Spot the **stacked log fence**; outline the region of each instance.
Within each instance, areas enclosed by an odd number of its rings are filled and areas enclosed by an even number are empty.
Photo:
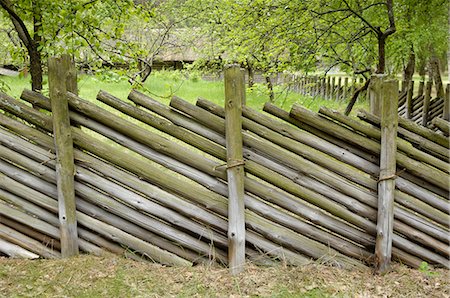
[[[357,88],[361,87],[364,83],[364,78],[354,78],[343,76],[290,76],[289,80],[286,80],[293,83],[292,89],[297,92],[303,95],[313,97],[319,97],[327,100],[346,101],[350,99]],[[365,92],[362,92],[361,97],[365,97]]]
[[[392,259],[416,268],[423,262],[450,269],[449,139],[441,134],[417,125],[409,120],[399,118],[397,132],[393,137],[397,147],[387,153],[394,162],[394,173],[381,176],[380,155],[385,136],[381,127],[385,127],[385,116],[359,111],[357,120],[324,108],[315,113],[295,104],[289,112],[267,102],[262,113],[243,105],[236,106],[241,114],[242,159],[227,152],[230,145],[226,137],[230,107],[226,108],[200,98],[195,105],[175,96],[167,106],[136,90],[131,91],[127,99],[119,99],[103,90],[98,93],[97,100],[109,107],[105,109],[69,91],[48,97],[25,89],[19,100],[0,92],[0,179],[0,252],[4,255],[31,258],[60,258],[64,244],[61,224],[58,176],[58,151],[55,147],[52,111],[57,100],[65,97],[69,110],[70,130],[73,146],[75,212],[77,223],[76,241],[81,252],[101,254],[107,251],[139,260],[177,266],[218,263],[224,265],[243,266],[234,256],[240,253],[236,246],[241,236],[245,245],[241,246],[246,261],[267,265],[281,262],[288,265],[301,265],[316,262],[347,268],[374,266],[380,261],[376,251],[380,234],[378,227],[379,184],[388,179],[393,180],[390,242]],[[243,200],[242,217],[231,207],[231,192]],[[239,218],[243,218],[245,237],[228,231],[239,231]],[[237,177],[245,173],[236,184],[231,184],[230,172]],[[237,218],[231,227],[230,212]],[[240,84],[234,83],[228,88],[235,88]],[[243,93],[236,90],[231,97]],[[244,190],[239,193],[240,182]]]
[[[418,124],[434,130],[439,130],[439,124],[434,124],[441,121],[433,119],[442,119],[448,121],[450,112],[449,101],[449,92],[450,84],[447,84],[443,97],[438,96],[433,94],[440,94],[439,90],[442,86],[433,85],[433,82],[427,82],[421,81],[418,85],[413,81],[407,82],[403,81],[399,89],[398,96],[398,112],[401,117],[412,120]],[[290,79],[294,85],[293,90],[303,95],[314,97],[320,97],[328,100],[347,101],[351,98],[355,90],[363,85],[363,79],[357,79],[339,76],[312,76],[296,77],[292,76]],[[366,92],[360,93],[360,98],[366,98]]]

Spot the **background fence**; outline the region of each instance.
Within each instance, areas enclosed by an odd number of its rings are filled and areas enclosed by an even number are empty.
[[[403,81],[399,89],[398,110],[400,116],[405,118],[410,119],[418,124],[434,130],[440,129],[437,127],[442,125],[440,120],[432,121],[440,117],[448,122],[450,110],[449,104],[450,92],[450,84],[447,84],[444,93],[443,86],[433,85],[433,82],[419,82],[418,86],[414,81],[408,82]],[[320,77],[316,76],[296,78],[291,76],[289,79],[293,85],[292,89],[301,94],[314,97],[317,96],[330,100],[349,100],[357,88],[361,87],[364,83],[363,79],[351,79],[347,77],[333,76]],[[367,92],[361,92],[360,97],[367,96]]]
[[[397,144],[397,149],[388,153],[397,164],[394,175],[380,177],[380,153],[384,145],[380,124],[383,118],[364,112],[359,112],[360,121],[323,108],[317,114],[296,105],[288,112],[266,103],[263,113],[242,106],[243,161],[227,159],[225,109],[201,98],[195,106],[174,96],[168,107],[137,91],[132,91],[124,101],[102,91],[96,97],[103,107],[80,98],[73,92],[51,91],[52,104],[58,104],[61,98],[67,98],[71,126],[68,134],[73,140],[73,186],[76,209],[61,209],[61,167],[58,149],[56,130],[62,121],[52,122],[50,99],[25,89],[19,101],[0,92],[0,153],[0,253],[11,256],[56,258],[68,253],[70,235],[75,236],[76,247],[85,252],[100,254],[106,250],[140,260],[149,260],[170,265],[190,266],[195,263],[229,263],[228,189],[227,170],[239,166],[246,170],[243,179],[245,210],[245,259],[260,264],[271,264],[281,261],[291,265],[306,264],[312,260],[343,267],[374,265],[375,257],[379,180],[395,180],[395,189],[390,190],[393,195],[392,220],[392,255],[395,260],[417,268],[423,262],[449,268],[450,245],[449,158],[449,140],[443,135],[399,118],[397,137],[390,141]],[[70,221],[70,211],[75,214],[75,232]],[[26,101],[41,109],[34,109],[22,101]],[[75,91],[69,83],[65,89]]]

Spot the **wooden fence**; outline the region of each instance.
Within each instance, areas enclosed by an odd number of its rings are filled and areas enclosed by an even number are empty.
[[[346,101],[351,98],[356,89],[360,87],[365,83],[363,78],[356,79],[358,78],[353,79],[348,77],[336,76],[307,76],[303,77],[289,76],[285,81],[291,82],[293,90],[303,95],[315,97],[320,97],[329,100],[341,100]],[[361,97],[365,96],[366,92],[362,92]]]
[[[434,130],[438,129],[438,124],[442,121],[433,119],[442,118],[448,122],[450,109],[449,104],[449,96],[450,84],[447,84],[443,98],[432,94],[439,94],[439,89],[443,87],[434,85],[430,82],[419,82],[418,86],[415,90],[415,81],[408,82],[403,82],[399,89],[398,110],[400,116],[412,120],[418,124]],[[320,77],[318,76],[312,76],[297,78],[292,76],[289,78],[293,83],[293,90],[301,94],[314,97],[318,96],[330,100],[349,100],[357,88],[363,85],[363,79],[351,79],[347,77],[333,76]],[[361,99],[366,96],[366,92],[360,94]]]
[[[382,271],[387,269],[390,258],[417,268],[423,262],[449,268],[450,245],[449,158],[449,140],[442,135],[400,118],[387,121],[384,112],[378,116],[360,111],[361,122],[324,108],[317,114],[296,105],[288,113],[271,104],[264,105],[265,114],[237,104],[230,98],[244,96],[241,91],[229,91],[239,85],[239,78],[233,77],[227,92],[226,109],[201,98],[195,105],[173,96],[169,107],[137,91],[132,91],[124,101],[102,91],[96,96],[102,107],[78,97],[69,83],[49,93],[51,98],[24,89],[20,101],[0,92],[0,155],[0,253],[11,256],[57,258],[63,255],[76,254],[76,250],[97,254],[108,251],[141,260],[149,260],[169,265],[190,266],[196,263],[230,264],[234,275],[244,266],[237,256],[244,252],[246,260],[261,264],[273,264],[280,261],[290,265],[301,265],[315,260],[322,263],[349,268],[376,264]],[[73,141],[73,188],[76,207],[72,210],[63,204],[62,184],[69,183],[58,177],[63,175],[60,146],[72,146]],[[61,133],[72,140],[58,145],[57,122],[52,122],[51,109],[56,120],[54,104],[64,104],[69,107],[70,129]],[[232,108],[235,117],[242,118],[241,141],[232,146],[227,138]],[[67,250],[70,245],[75,236],[77,249]],[[240,144],[244,146],[231,154],[228,150]],[[381,201],[387,209],[376,211]],[[27,101],[40,110],[32,108],[22,101]],[[238,231],[245,225],[245,235]],[[76,222],[70,222],[72,212]]]

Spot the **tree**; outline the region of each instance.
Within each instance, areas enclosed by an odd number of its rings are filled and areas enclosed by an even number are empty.
[[[14,45],[17,51],[17,44],[14,44],[16,35],[26,51],[29,61],[33,90],[41,90],[43,83],[43,57],[64,52],[68,52],[87,61],[89,56],[87,49],[89,49],[92,55],[102,63],[113,64],[114,58],[110,54],[112,48],[119,49],[127,47],[125,42],[121,41],[125,20],[132,14],[135,7],[132,1],[126,0],[115,1],[111,0],[106,1],[90,0],[59,1],[43,0],[21,1],[0,0],[0,11],[11,20],[15,35],[10,32],[9,39]],[[116,59],[122,59],[121,55],[116,55]]]

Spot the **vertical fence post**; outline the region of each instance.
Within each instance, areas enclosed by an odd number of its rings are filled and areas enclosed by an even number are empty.
[[[407,119],[411,119],[413,115],[413,99],[414,85],[414,81],[410,80],[409,83],[407,91],[406,106],[406,117]]]
[[[341,98],[342,78],[340,77],[339,76],[338,80],[336,92],[336,98],[335,96],[336,101],[340,100]]]
[[[450,119],[450,84],[447,84],[446,87],[444,99],[443,112],[443,116],[441,117],[445,120],[449,121]]]
[[[331,77],[329,76],[327,76],[326,91],[325,99],[326,98],[328,101],[330,98],[331,82]]]
[[[428,81],[426,85],[425,94],[423,102],[422,113],[422,124],[425,128],[426,127],[429,119],[429,111],[431,98],[432,84],[433,84],[432,81]]]
[[[335,89],[336,87],[335,82],[336,84],[336,79],[337,78],[333,77],[331,79],[331,85],[330,100],[334,100],[333,99],[336,93],[336,89]]]
[[[385,76],[384,74],[376,74],[371,76],[370,82],[368,90],[369,101],[370,109],[370,113],[374,115],[379,116],[381,115],[382,93],[382,86],[383,80]]]
[[[349,81],[348,77],[345,77],[344,81],[344,85],[343,90],[342,100],[347,100],[348,94],[348,90],[349,92],[348,87]]]
[[[73,144],[70,125],[68,104],[66,95],[66,91],[76,91],[76,71],[71,59],[67,54],[62,56],[49,58],[48,66],[49,93],[52,111],[54,140],[56,151],[56,163],[57,185],[61,242],[61,251],[62,257],[68,257],[77,255],[79,250],[78,242],[76,212],[74,188],[74,171]]]
[[[419,84],[418,91],[417,95],[418,97],[423,95],[424,91],[424,86],[425,82],[424,81],[420,81]]]
[[[396,154],[397,146],[396,142],[398,121],[398,81],[394,80],[390,80],[381,83],[382,88],[380,89],[381,93],[381,141],[380,164],[380,173],[378,185],[378,203],[377,232],[375,253],[376,257],[376,268],[378,273],[384,273],[388,271],[390,267],[392,248],[394,209],[394,200],[396,164]]]
[[[244,162],[243,158],[242,123],[242,106],[245,105],[245,86],[243,77],[243,73],[238,65],[230,65],[225,70],[225,109],[226,137],[227,159],[227,172],[229,197],[228,216],[228,255],[230,274],[235,275],[243,271],[245,260],[245,216],[244,193]]]

